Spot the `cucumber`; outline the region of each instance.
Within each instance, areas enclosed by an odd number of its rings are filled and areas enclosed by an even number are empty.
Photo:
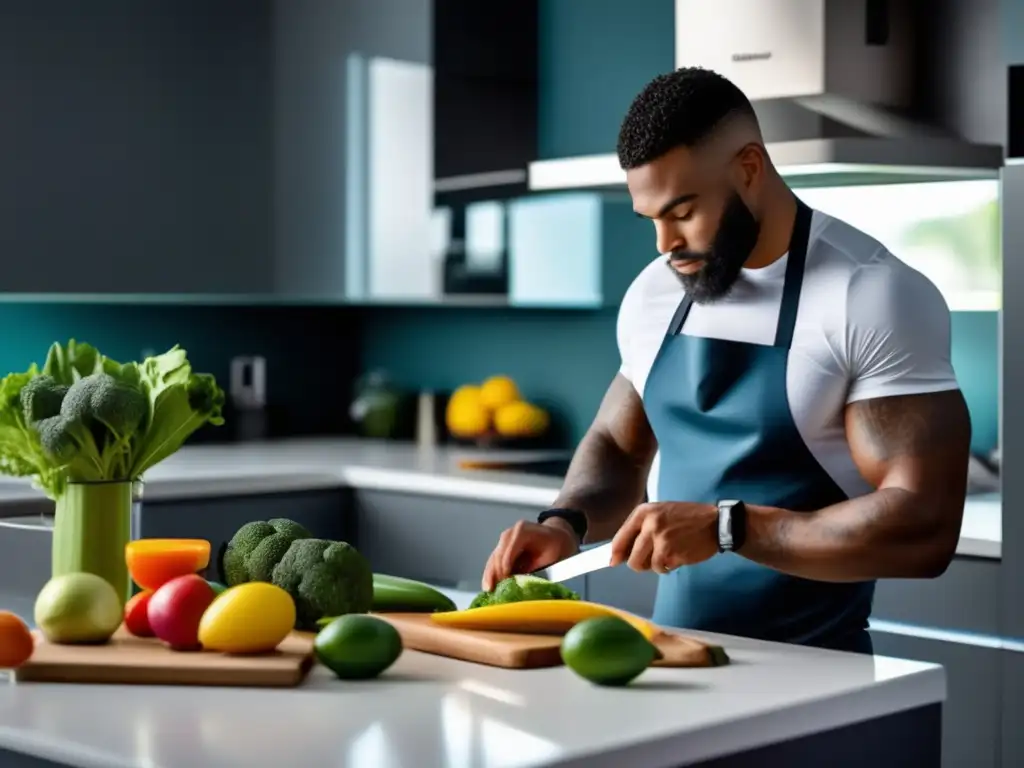
[[[374,574],[373,579],[374,592],[372,610],[376,612],[424,612],[453,611],[457,608],[453,601],[445,595],[427,584],[399,577],[382,574]]]
[[[373,574],[374,591],[372,611],[381,613],[388,612],[428,613],[454,611],[458,608],[452,600],[428,584],[404,578],[382,574]],[[317,625],[323,629],[337,617],[324,617],[317,621]]]

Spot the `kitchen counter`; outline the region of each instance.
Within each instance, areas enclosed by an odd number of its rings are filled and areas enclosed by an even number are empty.
[[[562,483],[561,478],[511,471],[462,469],[459,460],[484,457],[490,460],[562,458],[565,452],[484,452],[463,448],[441,447],[423,450],[412,444],[338,438],[322,438],[225,445],[188,446],[150,470],[145,479],[145,498],[161,500],[312,490],[342,486],[522,505],[540,509],[552,504]],[[1001,502],[998,493],[968,498],[957,554],[998,559],[1001,555]],[[0,518],[37,514],[52,504],[25,479],[0,477]]]
[[[563,668],[523,671],[499,669],[408,651],[378,681],[340,682],[318,666],[301,688],[292,690],[44,684],[0,684],[0,751],[0,765],[16,754],[28,765],[58,764],[86,768],[213,768],[299,765],[380,768],[520,768],[545,766],[644,767],[697,765],[732,752],[749,752],[737,765],[775,766],[780,758],[791,768],[818,763],[748,751],[788,739],[791,745],[828,737],[832,749],[856,737],[846,749],[864,755],[863,747],[899,723],[920,726],[903,731],[886,749],[890,755],[903,746],[925,743],[925,754],[937,748],[939,734],[926,727],[945,695],[945,675],[941,666],[700,634],[725,646],[734,662],[728,667],[707,669],[649,669],[627,689],[599,688]],[[471,594],[452,595],[463,606]],[[883,762],[874,767],[922,763]]]

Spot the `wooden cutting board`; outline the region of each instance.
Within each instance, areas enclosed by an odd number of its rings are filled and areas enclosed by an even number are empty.
[[[273,655],[234,656],[211,652],[178,652],[170,650],[154,639],[133,637],[122,626],[108,643],[101,645],[57,645],[46,642],[38,631],[33,632],[37,645],[30,660],[14,672],[15,681],[31,682],[279,687],[294,687],[302,682],[313,665],[312,638],[296,632],[284,640]]]
[[[428,613],[385,613],[377,615],[393,624],[400,634],[405,648],[432,654],[499,667],[522,669],[559,666],[563,664],[560,653],[561,636],[470,630],[441,626],[432,622]],[[663,656],[655,665],[678,667],[702,667],[719,665],[725,657],[721,648],[696,639],[673,633],[664,632],[653,641]]]

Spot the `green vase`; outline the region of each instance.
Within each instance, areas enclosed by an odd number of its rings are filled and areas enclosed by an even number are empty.
[[[123,604],[131,597],[131,583],[126,562],[126,546],[134,537],[137,508],[141,503],[142,482],[120,481],[96,482],[68,483],[66,489],[56,502],[52,548],[52,577],[75,572],[86,572],[98,575],[110,582]]]

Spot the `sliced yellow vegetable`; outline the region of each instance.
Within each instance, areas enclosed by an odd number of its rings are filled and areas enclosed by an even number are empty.
[[[535,600],[487,606],[459,611],[438,612],[430,615],[431,621],[441,625],[454,628],[530,634],[547,634],[564,635],[576,624],[590,618],[614,616],[624,619],[650,640],[660,631],[656,625],[631,613],[600,604],[578,600]]]

